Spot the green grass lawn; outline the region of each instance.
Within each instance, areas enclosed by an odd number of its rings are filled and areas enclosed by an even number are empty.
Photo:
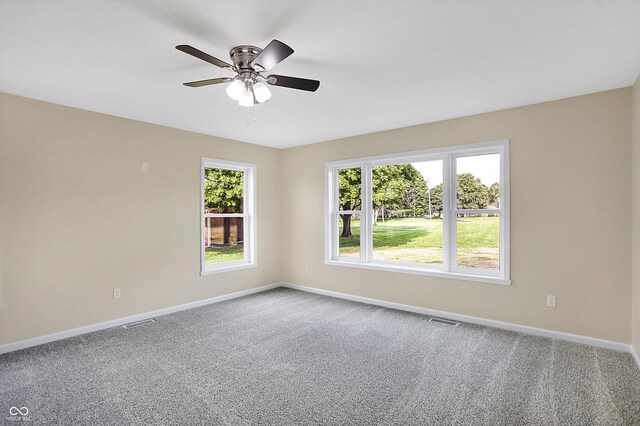
[[[206,264],[227,262],[232,261],[242,260],[244,257],[244,251],[243,244],[241,243],[236,245],[223,246],[219,247],[210,247],[205,249],[205,262]]]
[[[409,218],[387,220],[383,224],[380,220],[373,229],[373,259],[390,260],[417,263],[435,264],[443,262],[442,242],[443,238],[443,223],[441,219]],[[497,269],[499,265],[499,217],[464,217],[457,220],[458,234],[458,247],[457,254],[459,266],[489,269]],[[359,256],[360,250],[360,225],[358,220],[354,220],[351,225],[353,237],[340,237],[340,256]],[[340,233],[342,230],[342,223],[340,223]]]

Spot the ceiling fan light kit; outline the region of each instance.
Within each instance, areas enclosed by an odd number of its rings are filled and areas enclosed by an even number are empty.
[[[227,87],[226,92],[227,94],[232,100],[239,101],[243,94],[245,89],[245,83],[239,80],[235,80]]]
[[[236,77],[225,77],[189,82],[183,85],[190,87],[197,87],[230,82],[226,90],[227,95],[233,100],[238,102],[240,106],[251,107],[268,101],[271,97],[271,92],[265,83],[270,85],[284,87],[313,92],[318,89],[320,82],[316,80],[312,80],[295,77],[276,75],[263,76],[262,73],[269,70],[295,52],[284,43],[274,39],[263,49],[254,46],[246,45],[237,46],[231,49],[229,54],[233,64],[230,64],[188,45],[177,45],[177,49],[221,68],[236,72]]]

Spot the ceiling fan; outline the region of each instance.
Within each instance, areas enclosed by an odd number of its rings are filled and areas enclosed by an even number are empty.
[[[314,92],[318,89],[320,81],[274,74],[263,77],[262,73],[269,70],[292,54],[294,50],[278,40],[274,39],[263,49],[254,46],[246,45],[237,46],[231,49],[229,54],[233,65],[212,56],[189,45],[177,45],[176,49],[214,65],[237,73],[236,77],[224,77],[183,83],[189,87],[197,87],[230,82],[225,93],[232,99],[238,101],[241,106],[249,107],[268,101],[271,96],[271,92],[265,84]]]

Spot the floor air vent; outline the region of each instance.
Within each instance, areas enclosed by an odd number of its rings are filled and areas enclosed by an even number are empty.
[[[431,317],[429,320],[430,322],[434,322],[448,325],[455,326],[459,325],[459,323],[455,321],[447,319],[435,317]]]
[[[153,319],[146,319],[144,320],[138,321],[130,323],[123,325],[123,328],[128,329],[146,325],[157,322]]]

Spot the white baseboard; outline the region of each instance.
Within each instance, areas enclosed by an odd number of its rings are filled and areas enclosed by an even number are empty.
[[[6,353],[63,339],[126,324],[132,322],[164,315],[197,307],[229,300],[279,287],[280,283],[272,284],[218,296],[193,302],[165,308],[125,317],[81,327],[11,343],[0,346],[0,354]]]
[[[640,364],[638,360],[637,354],[633,353],[631,345],[623,343],[545,329],[538,328],[482,318],[419,307],[349,294],[331,291],[310,287],[287,283],[282,283],[283,287],[354,301],[400,310],[445,318],[513,331],[534,335],[558,339],[571,342],[579,343],[625,352],[630,352],[636,357],[636,361],[640,369]]]
[[[279,287],[284,287],[307,292],[405,311],[445,318],[534,335],[552,338],[630,353],[633,357],[639,369],[640,367],[640,357],[629,344],[533,327],[442,311],[349,294],[325,290],[317,288],[287,283],[275,283],[215,297],[156,310],[99,323],[7,344],[0,346],[0,354],[6,353],[75,336],[126,324],[132,322],[164,315],[197,307],[233,299]]]

